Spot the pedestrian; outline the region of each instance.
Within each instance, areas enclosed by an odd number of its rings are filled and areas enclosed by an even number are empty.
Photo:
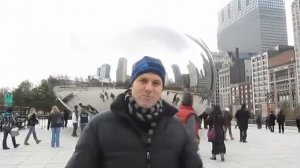
[[[208,124],[207,119],[209,115],[207,111],[204,111],[203,113],[199,115],[199,118],[203,121],[204,125],[204,129],[207,129],[208,128]]]
[[[87,108],[82,108],[79,115],[79,122],[80,120],[79,124],[80,122],[81,134],[82,134],[84,127],[85,127],[89,120],[89,113],[87,112]]]
[[[300,114],[297,118],[296,116],[296,123],[298,130],[299,134],[300,132]]]
[[[265,127],[267,129],[265,130],[270,129],[269,117],[271,116],[267,115],[265,119]]]
[[[63,112],[64,120],[64,127],[67,127],[69,114],[70,113],[68,109],[64,109],[64,114]]]
[[[283,110],[279,110],[281,111],[277,114],[277,121],[279,128],[279,133],[283,133],[282,134],[284,133],[284,129],[285,117],[285,113],[284,115]]]
[[[133,65],[131,77],[131,89],[127,90],[123,93],[119,94],[110,106],[110,111],[104,112],[96,116],[88,123],[78,141],[73,155],[67,164],[65,168],[75,168],[83,167],[96,168],[100,167],[105,168],[119,167],[132,168],[140,168],[145,167],[150,168],[164,168],[168,167],[177,168],[202,168],[202,162],[200,157],[197,152],[197,147],[182,124],[174,116],[178,110],[161,98],[164,86],[165,70],[160,60],[146,56]]]
[[[3,142],[2,144],[3,150],[7,150],[10,149],[7,145],[7,141],[8,133],[9,135],[10,133],[14,148],[16,148],[20,145],[16,143],[16,141],[15,136],[12,136],[11,131],[15,126],[16,128],[16,121],[14,116],[13,115],[12,111],[12,107],[7,107],[5,114],[4,112],[1,121],[1,123],[3,131]]]
[[[51,147],[60,147],[60,133],[61,129],[64,125],[64,119],[63,115],[59,110],[57,106],[53,106],[49,116],[48,118],[48,122],[47,129],[49,130],[50,126],[51,128],[52,135],[51,142]]]
[[[224,117],[221,110],[219,105],[216,105],[213,110],[210,114],[208,118],[209,130],[213,129],[214,127],[216,136],[215,138],[212,142],[212,157],[209,159],[214,160],[216,160],[216,155],[219,155],[220,153],[221,161],[225,161],[225,157],[224,154],[226,153],[226,149],[224,141],[224,131],[223,129]]]
[[[259,129],[263,128],[262,127],[262,122],[261,115],[257,115],[256,122],[258,130]]]
[[[89,113],[89,117],[92,118],[99,113],[97,109],[96,109],[92,106],[89,104],[86,106],[87,108],[86,107],[87,111],[85,111]]]
[[[274,132],[274,128],[276,119],[276,117],[273,111],[272,110],[269,116],[269,120],[268,124],[269,122],[270,131],[273,132]]]
[[[38,119],[37,118],[36,111],[34,107],[33,107],[31,108],[30,109],[30,113],[29,111],[27,125],[29,129],[28,133],[24,141],[24,145],[29,145],[28,141],[30,137],[31,134],[33,134],[34,139],[38,145],[41,141],[41,140],[38,139],[36,133],[35,129],[35,125],[39,123]]]
[[[111,92],[110,96],[114,102],[115,97],[116,96],[112,93]]]
[[[72,135],[73,137],[77,137],[78,135],[77,134],[78,122],[79,116],[78,107],[76,104],[74,107],[74,112],[73,110],[72,116],[73,130]]]
[[[224,113],[224,140],[227,140],[226,136],[227,132],[228,129],[229,135],[231,140],[234,140],[234,138],[232,134],[231,125],[232,117],[232,113],[231,113],[229,108],[227,107],[226,106]]]
[[[250,117],[250,114],[248,110],[246,110],[246,106],[247,105],[243,104],[242,105],[241,109],[240,109],[236,112],[235,117],[237,120],[238,125],[240,132],[240,142],[242,142],[246,143],[247,141],[246,142],[247,137],[248,121]]]
[[[104,96],[101,92],[100,97],[104,103],[105,101]]]
[[[184,93],[183,96],[181,104],[179,108],[179,110],[176,114],[176,118],[177,116],[179,119],[184,125],[187,130],[188,133],[195,142],[198,147],[200,140],[199,134],[198,136],[199,127],[197,121],[197,117],[194,109],[193,108],[193,95],[190,93]]]
[[[175,104],[177,96],[177,93],[176,93],[173,98],[172,103],[174,103]]]
[[[175,102],[176,107],[177,106],[180,100],[180,99],[177,95]]]

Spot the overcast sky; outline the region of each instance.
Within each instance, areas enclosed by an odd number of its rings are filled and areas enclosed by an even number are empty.
[[[203,40],[213,52],[217,50],[217,12],[231,0],[100,0],[89,1],[67,0],[0,0],[0,87],[17,87],[19,83],[27,79],[36,85],[42,79],[46,79],[49,75],[66,74],[71,77],[85,77],[96,74],[96,68],[106,63],[111,63],[113,67],[111,73],[115,77],[115,70],[118,58],[123,56],[112,56],[105,53],[110,49],[114,49],[112,39],[131,27],[144,24],[161,25],[183,32],[190,34]],[[290,7],[293,0],[286,0],[287,21],[289,44],[293,46],[293,37]]]

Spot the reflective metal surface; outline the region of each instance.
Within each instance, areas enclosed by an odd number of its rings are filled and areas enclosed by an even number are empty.
[[[199,99],[197,102],[201,104],[202,112],[210,102],[213,92],[215,80],[215,66],[210,51],[203,41],[190,35],[179,32],[166,27],[158,26],[144,26],[133,27],[132,29],[119,35],[114,44],[115,48],[114,52],[117,53],[112,55],[119,55],[126,58],[128,62],[128,67],[127,74],[130,74],[132,64],[144,56],[149,56],[159,58],[164,64],[167,74],[165,90],[168,90],[172,92],[180,93],[187,91],[194,93]]]
[[[216,82],[214,61],[209,50],[203,41],[190,35],[162,26],[142,25],[116,33],[113,37],[107,40],[106,46],[101,46],[99,63],[99,67],[104,64],[109,64],[110,77],[112,81],[119,81],[115,78],[120,78],[119,72],[123,77],[122,82],[126,83],[124,77],[126,75],[127,83],[132,70],[132,65],[138,60],[145,56],[149,56],[157,58],[161,60],[166,70],[165,88],[162,98],[171,103],[175,106],[179,107],[182,97],[182,93],[191,91],[194,95],[194,109],[199,116],[210,104],[213,93],[214,85]],[[94,87],[90,85],[87,87],[57,87],[55,90],[57,97],[67,108],[72,109],[74,105],[81,103],[86,105],[89,104],[96,108],[99,111],[108,110],[110,104],[113,100],[108,97],[102,100],[99,95],[106,93],[117,95],[125,90],[125,88],[119,87],[108,87],[104,85]],[[126,61],[125,65],[120,69],[120,60]],[[175,94],[178,98],[178,102],[174,102]],[[114,85],[109,82],[107,83],[111,86]]]

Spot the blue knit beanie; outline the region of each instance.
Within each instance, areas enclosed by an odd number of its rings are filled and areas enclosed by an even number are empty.
[[[166,75],[165,69],[161,61],[158,59],[152,57],[146,56],[145,56],[140,60],[138,61],[133,65],[131,77],[131,85],[137,77],[142,74],[151,72],[156,74],[160,76],[163,82],[163,86],[164,85],[165,77],[165,73]]]

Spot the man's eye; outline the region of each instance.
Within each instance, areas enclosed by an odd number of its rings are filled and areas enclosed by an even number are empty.
[[[159,82],[153,82],[154,85],[157,86],[161,85],[161,83]]]
[[[147,83],[147,80],[145,79],[141,79],[139,80],[143,83]]]

